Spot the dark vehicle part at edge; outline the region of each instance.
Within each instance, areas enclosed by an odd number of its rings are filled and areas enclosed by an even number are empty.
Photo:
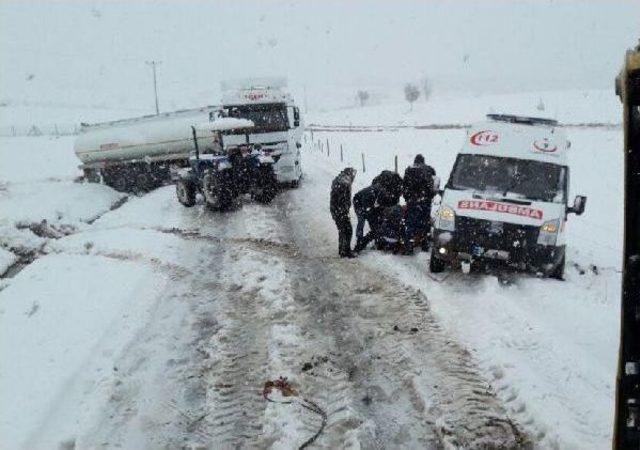
[[[624,144],[624,167],[625,175],[623,272],[621,295],[621,328],[617,382],[613,448],[617,450],[640,448],[640,43],[635,49],[627,51],[623,68],[616,80],[616,94],[621,98],[623,109]]]

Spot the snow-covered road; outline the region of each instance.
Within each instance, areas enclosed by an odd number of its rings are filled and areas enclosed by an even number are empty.
[[[433,317],[426,296],[356,262],[335,258],[332,232],[312,224],[317,213],[308,200],[317,194],[311,179],[300,190],[284,192],[270,208],[251,204],[228,214],[210,213],[201,206],[187,210],[176,204],[171,186],[130,202],[100,219],[88,230],[48,243],[49,254],[19,274],[2,293],[5,317],[17,318],[11,328],[3,328],[3,343],[29,334],[42,355],[11,353],[12,360],[52,369],[21,380],[28,368],[2,374],[2,387],[19,386],[18,394],[34,390],[50,400],[30,405],[35,415],[28,419],[4,415],[2,430],[26,448],[48,448],[71,442],[78,448],[174,448],[184,445],[207,448],[263,447],[292,448],[316,433],[320,418],[295,406],[267,403],[260,394],[264,381],[285,375],[304,396],[318,402],[328,413],[327,427],[316,443],[323,447],[431,447],[518,446],[527,440],[507,415],[467,351],[458,345]],[[27,302],[15,301],[17,289],[28,289],[39,264],[49,263],[51,278],[57,278],[60,269],[71,266],[96,279],[90,284],[103,291],[94,297],[89,291],[72,296],[78,276],[67,272],[65,283],[49,297]],[[70,347],[78,337],[91,341],[81,358],[73,347],[65,358],[52,357],[58,347]],[[43,344],[61,322],[69,332]],[[106,310],[80,311],[73,303],[97,304]],[[75,326],[67,315],[81,314],[83,326]],[[115,260],[124,273],[107,272]],[[61,297],[69,300],[66,305],[50,304]],[[48,380],[53,391],[41,391]],[[49,285],[45,274],[40,291]],[[42,320],[36,331],[30,322]],[[118,283],[111,289],[99,283]],[[118,292],[136,285],[134,292]]]
[[[12,277],[0,279],[0,400],[16,408],[0,408],[0,449],[98,448],[296,448],[320,430],[321,417],[299,404],[266,402],[261,393],[265,381],[287,376],[302,396],[317,403],[328,415],[327,425],[313,445],[324,448],[511,448],[532,445],[539,448],[597,449],[609,446],[617,349],[621,192],[618,130],[573,130],[572,192],[590,196],[586,214],[569,222],[569,265],[565,282],[518,275],[510,286],[501,285],[493,276],[452,274],[428,275],[428,254],[407,257],[367,251],[357,260],[336,259],[336,233],[328,211],[329,184],[341,166],[360,163],[360,152],[366,152],[368,172],[358,174],[355,189],[365,185],[380,169],[391,168],[397,152],[401,168],[420,150],[445,178],[464,130],[418,130],[372,133],[316,133],[315,139],[331,139],[331,156],[307,146],[304,155],[305,180],[299,189],[283,191],[270,207],[248,203],[226,214],[178,205],[171,186],[123,202],[123,196],[103,186],[76,183],[70,139],[7,138],[0,142],[0,264],[11,265],[18,257],[36,260]],[[343,143],[346,161],[340,162],[336,149]]]

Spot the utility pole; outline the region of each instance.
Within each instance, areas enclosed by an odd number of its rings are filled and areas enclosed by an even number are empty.
[[[156,115],[159,115],[158,94],[157,87],[156,66],[162,63],[159,61],[151,60],[153,61],[149,61],[145,62],[152,67],[153,73],[154,90],[155,96],[155,101]]]
[[[306,84],[303,85],[304,99],[304,110],[305,114],[308,113],[308,109],[307,92],[307,88]]]

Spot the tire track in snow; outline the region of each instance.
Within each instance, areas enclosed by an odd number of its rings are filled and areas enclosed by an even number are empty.
[[[309,315],[307,326],[331,337],[332,342],[324,342],[337,357],[334,361],[339,369],[348,375],[348,382],[354,401],[351,405],[364,423],[357,432],[365,447],[381,448],[391,446],[490,448],[526,448],[530,446],[529,440],[508,417],[488,382],[480,375],[470,354],[451,339],[433,318],[425,297],[376,272],[362,266],[358,262],[317,256],[326,251],[326,243],[320,244],[309,238],[311,226],[299,212],[305,210],[290,199],[280,201],[284,222],[301,250],[301,256],[291,261],[292,267],[297,267],[297,278],[306,281],[298,284],[297,298],[304,298],[310,290],[314,293],[314,300],[304,303]]]

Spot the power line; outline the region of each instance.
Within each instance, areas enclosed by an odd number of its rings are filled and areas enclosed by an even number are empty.
[[[157,84],[156,69],[157,65],[161,64],[161,61],[157,61],[153,60],[151,61],[146,61],[146,64],[150,65],[152,67],[153,73],[154,90],[155,96],[155,101],[156,115],[159,115],[158,94],[157,88]]]

